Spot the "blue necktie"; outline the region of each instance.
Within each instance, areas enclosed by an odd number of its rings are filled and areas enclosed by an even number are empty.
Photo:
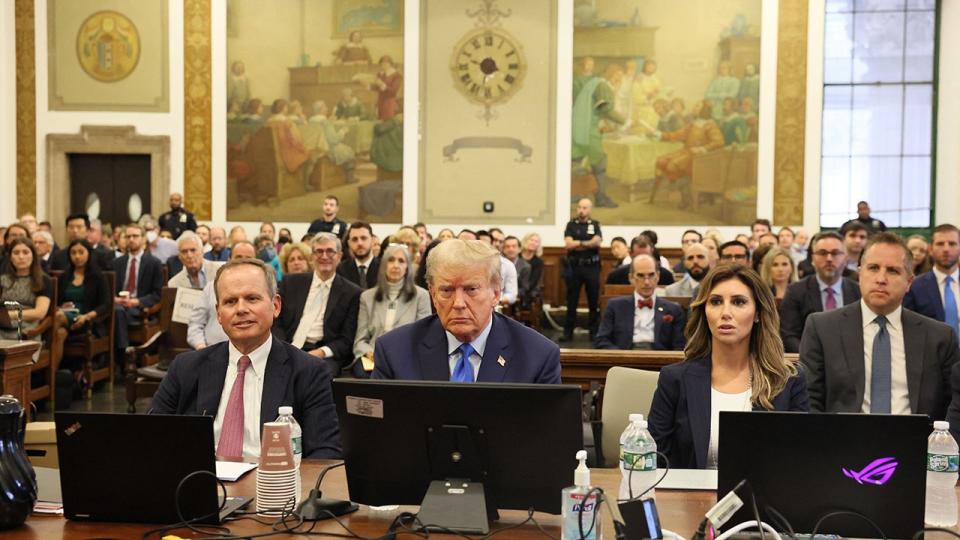
[[[473,369],[469,360],[471,355],[476,352],[470,343],[462,343],[458,349],[462,353],[450,378],[451,382],[474,382]]]
[[[891,352],[890,337],[886,327],[888,320],[883,316],[878,316],[875,320],[879,328],[874,340],[872,349],[870,413],[891,413]]]
[[[952,276],[947,276],[944,281],[944,291],[943,295],[944,303],[944,322],[952,328],[955,333],[960,333],[959,325],[960,327],[960,321],[958,317],[958,311],[957,300],[952,289],[952,284],[953,280]]]

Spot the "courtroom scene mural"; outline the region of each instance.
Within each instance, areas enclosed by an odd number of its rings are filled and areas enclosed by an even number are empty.
[[[605,224],[690,224],[735,225],[749,224],[756,216],[757,182],[761,0],[685,0],[683,11],[678,11],[674,0],[575,0],[574,12],[571,207],[584,195],[595,201],[595,217]]]
[[[227,86],[227,219],[233,221],[310,221],[319,217],[325,195],[331,194],[340,198],[340,219],[385,222],[401,222],[403,151],[403,0],[227,0]]]

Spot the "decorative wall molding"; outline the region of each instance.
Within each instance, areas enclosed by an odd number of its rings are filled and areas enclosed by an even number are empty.
[[[16,131],[17,151],[16,178],[17,216],[27,213],[36,213],[36,112],[34,0],[15,0],[16,75]]]
[[[804,152],[805,144],[808,16],[808,0],[779,0],[778,27],[777,94],[774,159],[774,190],[773,221],[779,224],[803,224],[804,188]]]
[[[170,191],[170,152],[171,144],[169,136],[148,136],[137,134],[134,126],[96,126],[82,125],[79,134],[47,134],[46,139],[46,216],[50,222],[57,225],[63,223],[69,214],[71,186],[68,153],[133,154],[150,154],[150,164],[151,206],[148,210],[155,218],[167,210],[166,206]]]
[[[210,0],[186,0],[184,6],[184,206],[190,209],[200,221],[212,219],[212,149],[211,4]]]

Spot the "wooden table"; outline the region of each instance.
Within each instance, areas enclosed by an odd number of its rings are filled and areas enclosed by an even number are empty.
[[[9,394],[16,398],[25,409],[29,409],[29,399],[31,383],[30,376],[33,363],[33,354],[42,344],[37,341],[0,340],[0,395]]]
[[[12,531],[3,531],[4,540],[36,539],[127,538],[140,538],[142,534],[156,526],[138,524],[85,522],[69,521],[64,518],[34,515],[29,518],[24,526]],[[662,526],[689,538],[705,513],[716,501],[715,493],[710,491],[678,491],[658,490],[656,495]],[[355,532],[364,536],[378,536],[384,533],[399,511],[416,509],[407,506],[393,512],[372,512],[364,505],[359,511],[340,518]],[[322,489],[325,497],[348,499],[344,468],[333,469],[326,477]],[[593,483],[603,488],[607,493],[616,494],[620,478],[619,469],[595,469],[592,474]],[[312,488],[320,471],[329,461],[304,460],[302,470],[304,495]],[[255,472],[250,472],[237,482],[227,484],[228,494],[251,496],[255,493]],[[245,519],[227,524],[234,534],[255,534],[269,531],[270,527]],[[528,524],[503,534],[501,538],[547,538],[532,524]],[[534,517],[552,536],[559,537],[560,516],[538,513]],[[493,524],[493,528],[501,528],[521,522],[526,518],[526,511],[501,511],[501,521]],[[318,522],[313,532],[346,533],[333,519]],[[604,510],[603,515],[605,532],[612,535],[612,524],[609,514]],[[185,529],[173,532],[185,538],[192,536]],[[281,536],[285,538],[306,538],[303,536]],[[255,503],[247,508],[252,511]]]

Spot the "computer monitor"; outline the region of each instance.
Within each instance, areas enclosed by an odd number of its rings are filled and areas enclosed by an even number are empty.
[[[583,448],[581,392],[580,386],[396,381],[337,379],[333,383],[351,501],[377,506],[397,504],[421,505],[420,520],[443,519],[476,506],[476,483],[482,484],[482,498],[492,518],[496,509],[531,509],[558,515],[561,509],[561,489],[572,484],[576,452]],[[473,532],[483,531],[454,523],[434,523],[444,528]],[[467,480],[462,484],[444,485],[447,479]],[[430,502],[423,499],[430,488]]]
[[[774,516],[765,510],[770,506],[785,516],[797,533],[811,533],[821,517],[835,511],[856,512],[869,518],[890,538],[909,538],[923,526],[927,438],[931,431],[931,420],[924,415],[902,415],[769,412],[720,412],[717,499],[724,496],[745,478],[755,493],[761,520],[777,525]],[[826,519],[816,532],[846,537],[875,538],[881,535],[870,523],[849,513]],[[752,501],[747,498],[745,507],[728,521],[730,525],[753,519]]]

